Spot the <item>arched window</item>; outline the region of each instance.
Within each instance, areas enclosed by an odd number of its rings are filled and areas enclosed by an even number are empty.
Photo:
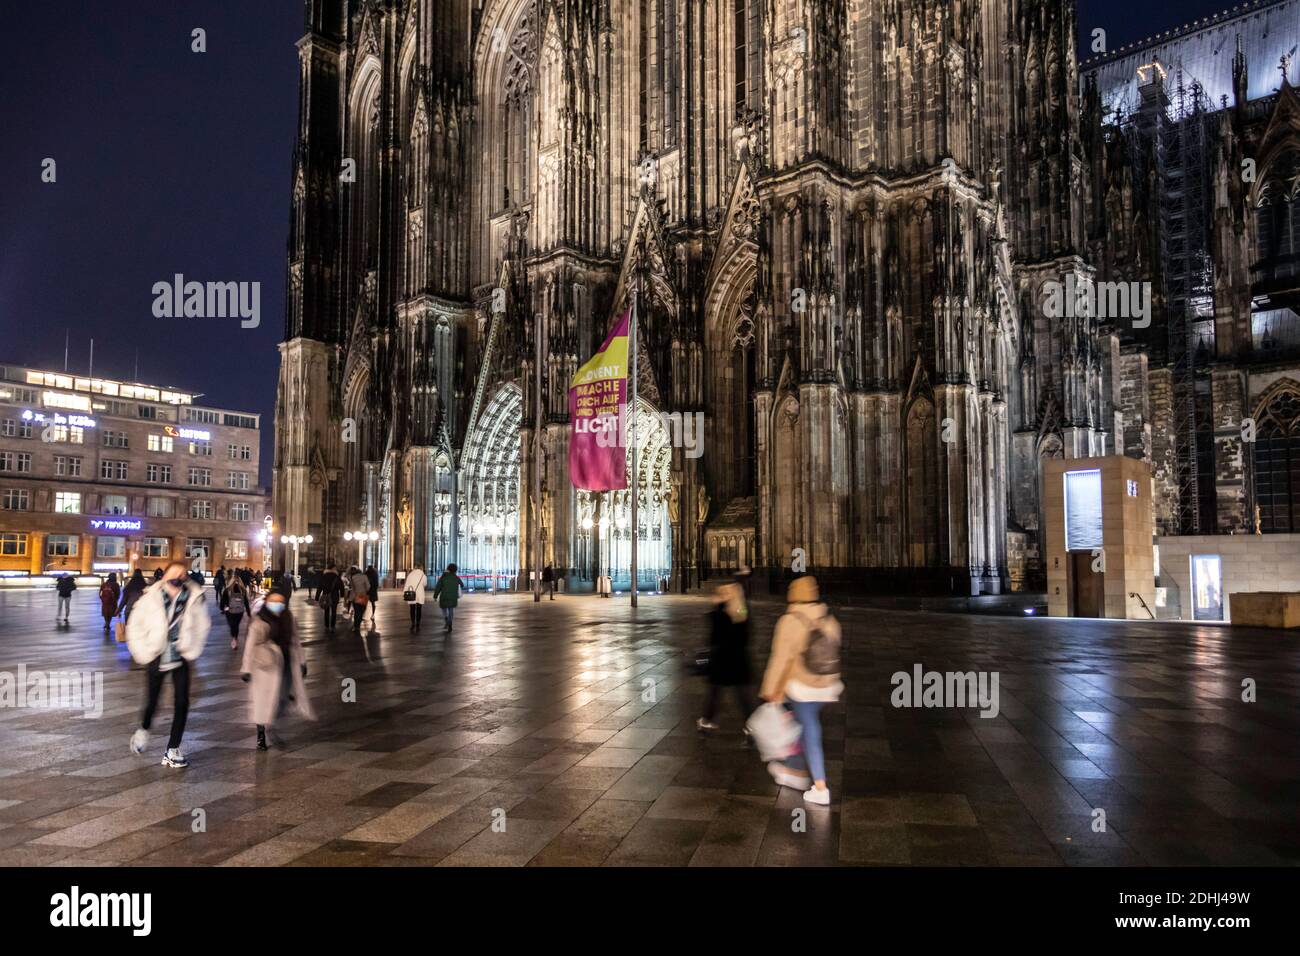
[[[1264,533],[1300,533],[1300,387],[1289,384],[1273,392],[1256,416],[1256,440],[1254,446],[1254,482],[1260,529]]]
[[[643,152],[652,152],[676,146],[676,129],[679,113],[678,87],[679,47],[677,37],[680,0],[640,0],[639,10],[641,25],[638,47],[640,98],[640,144]]]
[[[524,206],[530,199],[532,190],[531,164],[533,159],[532,142],[535,112],[533,79],[536,65],[537,45],[531,12],[518,26],[509,44],[509,65],[502,94],[503,136],[502,150],[500,155],[502,192],[500,197],[502,208],[507,209],[514,205]]]
[[[1259,190],[1255,214],[1257,253],[1254,277],[1256,281],[1300,275],[1300,151],[1290,150],[1271,163],[1265,173]]]
[[[906,503],[905,564],[912,567],[929,567],[937,565],[939,560],[938,535],[938,470],[937,427],[933,405],[927,399],[917,399],[907,413],[906,437],[905,482]]]

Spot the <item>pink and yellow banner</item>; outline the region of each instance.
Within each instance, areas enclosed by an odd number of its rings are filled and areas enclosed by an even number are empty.
[[[629,309],[617,322],[598,351],[575,374],[569,390],[569,412],[572,428],[569,450],[569,472],[575,488],[593,491],[626,489],[626,450],[621,437],[622,413],[627,401]]]

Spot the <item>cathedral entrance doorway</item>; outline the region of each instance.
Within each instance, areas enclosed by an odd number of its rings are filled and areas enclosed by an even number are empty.
[[[497,392],[479,417],[467,442],[462,469],[462,493],[459,518],[459,575],[474,590],[509,588],[517,578],[519,568],[520,444],[519,432],[522,413],[522,393],[516,385],[506,385]]]
[[[634,485],[638,495],[638,587],[653,590],[672,573],[672,532],[667,496],[671,488],[672,434],[656,409],[640,397],[637,403],[638,471]],[[612,492],[577,491],[577,526],[575,538],[575,565],[578,570],[576,587],[590,587],[597,576],[610,575],[614,590],[630,590],[631,530],[631,488]],[[631,477],[631,446],[627,451],[627,476]]]

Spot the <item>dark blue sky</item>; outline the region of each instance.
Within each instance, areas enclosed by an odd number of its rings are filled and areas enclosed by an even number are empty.
[[[70,369],[85,372],[93,336],[95,370],[106,377],[133,378],[138,354],[139,379],[205,393],[205,402],[263,413],[263,483],[269,483],[272,415],[281,335],[291,152],[297,119],[298,63],[294,43],[303,33],[302,0],[25,0],[5,8],[6,53],[0,68],[0,361],[62,369],[66,331],[71,332]],[[189,279],[261,282],[261,326],[245,330],[236,319],[154,319],[151,286],[179,272]],[[1080,36],[1104,26],[1112,48],[1220,10],[1224,0],[1158,4],[1119,0],[1079,0]],[[57,183],[40,182],[41,162],[46,156],[57,160]],[[198,26],[207,31],[207,53],[191,53],[191,31]]]

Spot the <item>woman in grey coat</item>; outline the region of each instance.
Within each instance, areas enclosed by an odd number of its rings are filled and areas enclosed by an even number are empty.
[[[286,700],[292,702],[303,717],[314,720],[315,715],[306,692],[304,680],[307,670],[292,614],[287,610],[287,597],[279,591],[272,591],[249,625],[242,667],[243,680],[250,683],[250,719],[257,727],[257,750],[267,750],[267,733],[282,711]],[[271,738],[280,743],[272,730]]]

